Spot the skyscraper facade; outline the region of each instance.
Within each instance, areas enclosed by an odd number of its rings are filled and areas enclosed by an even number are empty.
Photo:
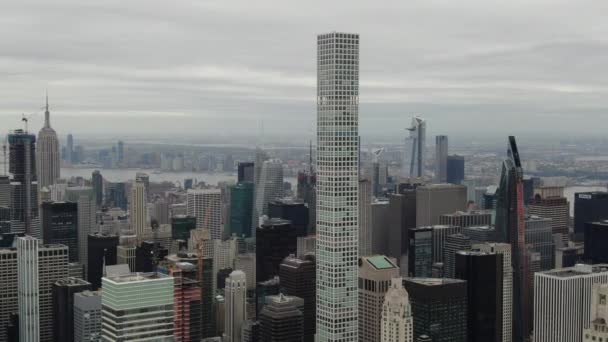
[[[45,119],[43,128],[39,131],[38,136],[36,149],[37,155],[38,185],[42,188],[54,184],[60,176],[60,158],[59,143],[56,132],[54,130],[50,125],[50,115],[48,101],[48,95],[46,101]]]
[[[419,228],[414,228],[409,230],[408,262],[408,275],[411,277],[431,277],[431,270],[433,262],[433,229],[430,227],[421,227]]]
[[[576,193],[574,201],[574,237],[576,241],[584,241],[585,227],[585,223],[598,221],[608,219],[608,211],[604,208],[608,207],[608,192],[601,192],[592,192]]]
[[[457,211],[453,213],[445,214],[440,216],[439,220],[439,224],[444,225],[451,225],[460,227],[464,228],[474,226],[488,226],[492,224],[492,210],[472,210],[470,211]]]
[[[137,341],[153,339],[159,341],[172,341],[174,337],[174,326],[173,322],[174,314],[174,279],[161,273],[132,273],[124,275],[104,277],[102,281],[103,285],[102,300],[102,320],[101,341],[107,342],[116,341]]]
[[[591,323],[593,284],[608,284],[608,264],[586,265],[579,264],[573,267],[534,273],[534,342],[583,342],[583,330]]]
[[[382,308],[385,301],[385,295],[389,288],[391,283],[391,279],[399,277],[399,268],[388,257],[381,255],[360,258],[359,277],[359,341],[364,342],[376,342],[381,340],[381,328]]]
[[[222,239],[222,214],[221,189],[191,189],[187,191],[187,215],[196,217],[197,229],[207,229],[210,233],[211,239]]]
[[[241,341],[242,325],[247,320],[246,298],[247,286],[245,273],[239,270],[237,270],[232,272],[226,280],[225,295],[225,334],[228,342],[234,342]]]
[[[568,201],[563,195],[563,187],[543,187],[535,190],[535,195],[528,205],[528,214],[550,219],[551,219],[552,234],[559,234],[561,242],[565,246],[569,240],[570,205]]]
[[[73,202],[43,202],[41,206],[42,214],[42,239],[45,244],[63,244],[69,248],[69,258],[70,262],[75,262],[79,260],[78,243],[78,217],[77,204]]]
[[[304,236],[304,232],[299,232],[292,226],[291,221],[273,218],[265,221],[257,230],[256,237],[256,283],[268,280],[279,274],[279,268],[282,261],[291,254],[295,254],[297,250],[297,237]]]
[[[9,172],[12,176],[11,181],[11,231],[17,233],[24,233],[40,238],[41,234],[39,225],[38,204],[38,190],[35,147],[36,137],[20,129],[18,129],[8,135],[9,150]]]
[[[132,229],[135,233],[139,242],[143,241],[151,235],[151,229],[148,224],[147,205],[147,196],[145,182],[136,180],[133,184],[131,190],[129,202],[129,211]]]
[[[103,201],[104,197],[103,190],[103,178],[99,170],[94,170],[92,174],[92,186],[95,193],[96,204],[98,208],[101,208]]]
[[[367,179],[361,179],[359,182],[359,196],[358,194],[359,216],[359,256],[368,256],[372,254],[372,208],[371,204],[372,200],[372,183]]]
[[[444,252],[445,242],[448,236],[456,234],[462,233],[462,228],[458,226],[446,225],[437,225],[430,227],[432,230],[433,246],[432,244],[433,258],[433,263],[444,263]]]
[[[254,187],[252,182],[240,182],[230,188],[230,224],[229,226],[230,230],[228,236],[232,236],[233,234],[239,237],[250,237],[253,225],[252,224],[253,207],[254,203]]]
[[[447,170],[448,148],[448,138],[445,134],[436,136],[435,151],[435,181],[438,183],[443,183],[447,182]]]
[[[463,234],[456,234],[447,236],[444,245],[444,262],[444,277],[449,278],[455,278],[455,256],[458,251],[467,251],[471,249],[471,239],[467,236]]]
[[[589,222],[585,224],[586,227],[584,237],[585,235],[584,254],[585,260],[594,263],[608,263],[608,248],[606,248],[608,241],[608,220],[604,220],[599,222]]]
[[[313,342],[315,333],[316,299],[315,274],[316,268],[314,255],[308,255],[298,258],[292,255],[284,259],[280,266],[279,274],[281,291],[284,294],[301,298],[305,301],[303,310],[304,318],[304,342]]]
[[[447,182],[453,184],[461,184],[465,177],[465,160],[464,156],[456,155],[449,155],[446,162],[447,174]]]
[[[101,335],[101,292],[84,291],[74,294],[74,306],[73,310],[74,314],[74,342],[81,342],[98,341]]]
[[[413,321],[411,307],[408,293],[403,286],[402,282],[402,278],[395,278],[391,280],[390,287],[386,293],[382,308],[381,325],[381,338],[377,341],[384,342],[414,342],[413,331]]]
[[[8,341],[6,326],[10,325],[10,319],[12,314],[18,311],[18,273],[17,250],[13,247],[4,247],[0,249],[0,293],[3,295],[0,295],[0,341]]]
[[[302,300],[301,298],[288,296],[281,294],[277,296],[268,296],[268,302],[261,311],[259,316],[260,324],[260,341],[287,342],[301,342],[303,339],[303,315],[301,311],[298,307]]]
[[[317,41],[317,220],[317,338],[319,342],[358,341],[358,288],[357,284],[358,258],[358,209],[359,151],[358,113],[359,95],[359,34],[333,32],[319,35]]]
[[[117,260],[117,248],[119,240],[118,235],[108,235],[97,233],[87,235],[88,241],[88,246],[87,279],[92,285],[92,289],[97,291],[101,286],[102,278],[104,274],[104,266],[115,265]]]
[[[264,215],[268,215],[268,205],[270,201],[283,197],[283,166],[281,161],[277,159],[272,159],[263,161],[259,169],[259,177],[256,176],[256,182],[254,185],[254,209],[252,219],[254,226],[257,226],[260,217]]]
[[[467,334],[469,342],[502,342],[503,316],[502,300],[503,290],[503,262],[501,254],[476,251],[461,251],[456,253],[455,275],[457,279],[466,280],[468,297],[467,306]]]
[[[237,181],[238,183],[245,182],[254,182],[254,163],[252,162],[239,162],[238,165]]]
[[[53,327],[53,341],[65,341],[69,342],[74,341],[74,332],[75,328],[74,323],[74,294],[90,289],[91,284],[84,280],[75,278],[63,278],[54,283],[52,287],[53,313],[52,311]]]
[[[523,171],[515,137],[509,135],[509,142],[507,156],[503,163],[499,187],[497,191],[496,216],[495,222],[496,226],[497,241],[509,243],[512,249],[511,257],[513,266],[514,278],[513,282],[514,292],[513,315],[514,319],[513,332],[513,339],[519,341],[529,338],[532,328],[532,323],[529,318],[531,313],[531,309],[529,284],[531,284],[530,261],[530,256],[528,252],[525,231],[526,227],[525,222],[523,184]]]
[[[544,218],[536,216],[527,216],[525,219],[525,234],[526,244],[535,252],[540,253],[541,270],[551,270],[554,266],[554,257],[555,259],[554,250],[555,248],[552,230],[552,220],[548,218]]]
[[[439,224],[441,215],[452,213],[465,210],[467,205],[467,191],[465,186],[452,184],[429,184],[416,187],[416,226],[418,227],[435,225]]]
[[[591,319],[588,325],[589,327],[584,329],[583,342],[599,341],[608,341],[608,309],[607,305],[608,291],[608,285],[604,284],[594,284],[593,286],[591,302]]]
[[[423,177],[425,173],[426,155],[426,121],[420,117],[417,116],[412,118],[411,127],[407,128],[410,132],[409,138],[412,142],[411,152],[411,160],[409,166],[409,173],[404,172],[404,176],[408,175],[411,177]],[[407,164],[404,157],[403,166],[405,168]],[[408,150],[406,146],[406,151]]]
[[[414,336],[428,335],[433,342],[467,342],[467,285],[466,281],[454,279],[416,278],[403,279],[403,284],[409,295],[414,323]]]
[[[92,187],[84,187],[76,186],[66,188],[65,200],[71,202],[77,203],[78,219],[78,256],[79,262],[85,265],[85,268],[88,267],[88,235],[94,232],[94,228],[96,225],[96,205],[95,194]]]

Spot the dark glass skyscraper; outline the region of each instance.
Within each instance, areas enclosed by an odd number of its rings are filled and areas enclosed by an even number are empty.
[[[187,241],[190,237],[190,231],[196,228],[196,217],[192,216],[180,215],[176,215],[171,218],[171,222],[172,240],[183,240]]]
[[[433,239],[432,234],[434,230],[430,227],[423,227],[419,228],[414,228],[409,230],[408,267],[408,272],[410,277],[431,277],[433,258]]]
[[[499,254],[482,252],[456,252],[456,263],[455,267],[456,279],[467,280],[467,314],[468,318],[467,329],[468,342],[501,342],[503,338],[502,332],[503,316],[502,296],[503,292],[503,255]]]
[[[513,315],[514,319],[513,330],[513,341],[523,341],[529,337],[532,330],[531,315],[530,291],[531,277],[529,270],[530,256],[527,249],[525,229],[523,175],[523,171],[515,138],[509,135],[509,144],[506,158],[503,163],[499,187],[496,193],[496,216],[495,223],[496,227],[497,241],[511,244],[512,254],[514,296],[513,303]]]
[[[68,246],[69,250],[69,262],[76,262],[78,259],[78,217],[77,204],[73,202],[44,202],[41,207],[42,209],[42,230],[43,240],[45,244],[62,244]]]
[[[125,183],[119,182],[117,183],[112,183],[108,186],[106,196],[106,205],[110,207],[117,207],[122,209],[127,210],[128,205],[126,193],[126,187]]]
[[[316,289],[315,285],[316,281],[315,275],[316,269],[314,255],[309,254],[300,259],[292,255],[284,259],[280,266],[279,275],[281,292],[284,294],[301,298],[305,301],[303,310],[304,318],[304,342],[314,342],[316,313]]]
[[[250,237],[253,226],[252,222],[254,194],[254,186],[252,182],[244,181],[245,182],[240,182],[230,188],[230,230],[228,236],[236,235],[238,237]]]
[[[293,227],[290,221],[286,220],[273,218],[268,220],[258,227],[256,233],[256,284],[265,281],[279,274],[279,267],[284,258],[297,252],[297,237],[302,235],[298,235],[298,231]]]
[[[408,278],[403,280],[403,284],[409,295],[409,299],[411,304],[414,327],[414,337],[425,335],[430,336],[433,342],[467,342],[467,281],[452,279],[418,278]]]
[[[238,183],[245,182],[254,182],[254,162],[239,162],[238,164],[238,168],[237,179]]]
[[[98,208],[102,206],[103,200],[103,178],[99,170],[95,170],[92,174],[92,186],[94,190],[96,198],[96,204]]]
[[[24,232],[31,236],[39,233],[38,221],[38,189],[36,171],[36,155],[35,151],[36,137],[19,129],[8,135],[9,151],[9,172],[12,176],[11,183],[11,232]]]
[[[91,289],[91,284],[85,280],[74,278],[64,278],[66,279],[61,279],[54,283],[52,288],[53,304],[53,335],[54,341],[61,341],[70,342],[74,341],[74,294]]]
[[[447,182],[454,184],[461,184],[465,177],[465,160],[464,156],[456,155],[449,155],[447,158]]]
[[[308,209],[303,201],[294,200],[289,198],[285,198],[270,201],[268,206],[269,218],[279,218],[291,221],[293,227],[302,235],[306,235],[306,231],[309,223],[309,216]]]
[[[117,249],[119,238],[117,235],[106,235],[98,233],[88,235],[88,253],[87,280],[91,283],[93,291],[101,287],[101,280],[104,270],[104,266],[115,265],[117,261]]]
[[[585,223],[590,222],[594,222],[608,219],[608,192],[587,192],[583,193],[576,193],[574,201],[574,235],[576,241],[585,241]]]
[[[608,219],[603,221],[586,223],[584,251],[584,257],[586,261],[593,263],[608,263]]]

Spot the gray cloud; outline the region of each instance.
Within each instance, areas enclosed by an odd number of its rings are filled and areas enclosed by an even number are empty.
[[[361,130],[364,135],[398,135],[414,112],[427,116],[432,132],[467,134],[480,130],[497,133],[537,132],[550,135],[561,132],[601,134],[608,116],[608,79],[604,74],[608,66],[607,1],[536,0],[503,2],[480,0],[457,1],[439,0],[379,1],[224,1],[196,0],[166,1],[154,0],[120,1],[39,0],[1,3],[0,12],[0,128],[18,127],[20,113],[39,112],[45,88],[50,90],[54,125],[61,135],[69,131],[103,135],[161,133],[199,136],[240,134],[257,135],[262,121],[265,134],[309,136],[314,132],[315,108],[315,34],[336,29],[361,33]],[[32,117],[32,128],[41,125],[42,116]]]

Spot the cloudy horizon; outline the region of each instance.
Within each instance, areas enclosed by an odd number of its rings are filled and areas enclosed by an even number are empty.
[[[372,136],[397,136],[415,113],[426,117],[432,133],[464,135],[482,131],[488,134],[543,134],[600,135],[604,130],[608,104],[608,78],[603,74],[608,64],[607,2],[550,0],[496,2],[486,1],[337,1],[330,3],[318,0],[304,2],[276,1],[117,1],[89,2],[73,0],[4,2],[0,7],[0,21],[6,29],[0,32],[3,44],[0,55],[0,125],[4,131],[19,126],[21,113],[38,113],[31,118],[31,128],[37,130],[41,124],[45,89],[49,91],[53,125],[61,134],[68,131],[97,135],[142,134],[229,135],[313,135],[315,126],[316,34],[332,30],[360,33],[361,133]]]

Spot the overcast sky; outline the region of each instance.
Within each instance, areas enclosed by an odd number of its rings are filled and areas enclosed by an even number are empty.
[[[427,118],[432,134],[470,134],[480,130],[492,134],[556,133],[601,134],[608,126],[608,0],[562,0],[456,1],[452,0],[346,1],[308,0],[304,1],[116,0],[88,1],[78,0],[2,1],[0,5],[0,126],[3,131],[20,126],[20,113],[39,113],[31,118],[31,130],[41,127],[45,88],[49,90],[53,125],[62,137],[70,131],[77,134],[124,135],[129,134],[210,135],[259,134],[272,135],[278,132],[295,136],[311,136],[315,126],[316,34],[333,30],[360,33],[361,127],[362,135],[399,135],[416,112]]]

